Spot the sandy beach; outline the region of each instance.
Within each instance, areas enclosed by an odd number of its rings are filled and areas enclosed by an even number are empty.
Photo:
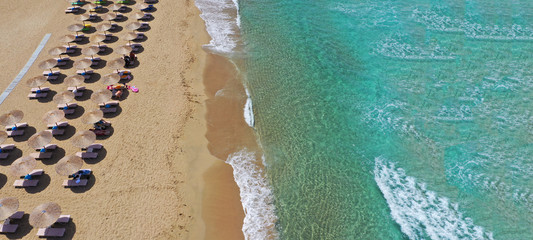
[[[68,224],[65,239],[242,239],[242,220],[244,216],[237,187],[233,179],[231,166],[227,165],[208,150],[206,114],[209,86],[204,86],[204,77],[208,55],[201,47],[210,40],[193,1],[161,1],[155,5],[154,19],[149,21],[150,29],[145,32],[146,40],[142,42],[143,50],[138,54],[139,66],[131,69],[134,79],[129,83],[141,91],[125,93],[117,113],[104,117],[112,123],[113,133],[110,137],[95,141],[105,146],[96,160],[85,160],[84,168],[91,168],[94,174],[87,188],[65,189],[61,184],[66,177],[55,173],[54,164],[62,158],[80,151],[68,141],[74,133],[92,127],[80,122],[80,115],[98,107],[90,99],[90,92],[105,88],[98,78],[113,71],[102,64],[93,69],[97,74],[83,85],[89,89],[83,97],[75,100],[80,106],[76,113],[67,119],[70,125],[64,136],[55,137],[51,143],[59,146],[50,160],[38,160],[37,168],[46,170],[37,188],[15,189],[12,185],[18,177],[9,175],[9,165],[18,158],[34,152],[25,142],[32,134],[47,129],[41,118],[46,112],[57,108],[51,96],[67,89],[61,79],[45,83],[42,87],[50,87],[53,94],[42,100],[28,100],[29,87],[24,84],[26,80],[42,73],[37,64],[51,57],[47,52],[53,47],[63,45],[58,39],[68,33],[66,27],[77,22],[76,15],[63,13],[68,5],[65,1],[53,0],[32,1],[21,0],[14,2],[0,2],[0,49],[4,57],[0,59],[0,90],[4,90],[21,70],[45,35],[50,33],[51,37],[20,83],[0,106],[0,114],[17,108],[26,114],[22,121],[30,124],[24,136],[8,139],[5,143],[14,143],[17,148],[8,159],[0,161],[0,197],[17,197],[20,202],[19,210],[29,213],[40,203],[55,202],[61,206],[63,214],[71,214],[72,222]],[[16,234],[6,234],[8,238],[37,239],[37,229],[29,226],[26,214]],[[126,43],[120,36],[129,30],[125,29],[112,34],[119,37],[115,42],[106,44],[113,49]],[[98,56],[107,61],[120,57],[116,52]],[[67,76],[75,74],[75,68],[61,68],[61,73]],[[116,24],[123,26],[135,20],[131,18]],[[80,60],[85,55],[69,56],[71,60]],[[134,11],[123,13],[127,17],[138,10],[133,6],[129,6]],[[89,42],[77,45],[81,48],[94,44]]]

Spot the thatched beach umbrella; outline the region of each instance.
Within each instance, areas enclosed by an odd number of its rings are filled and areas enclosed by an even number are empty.
[[[126,25],[127,30],[128,29],[134,31],[135,34],[135,30],[137,30],[143,25],[139,22],[132,22]]]
[[[23,116],[24,118],[24,114],[22,111],[18,110],[13,110],[9,112],[1,115],[0,116],[0,125],[8,126],[11,125],[15,125],[16,128],[16,123],[17,123],[22,120]]]
[[[137,12],[133,14],[133,17],[138,20],[139,20],[145,17],[145,13],[141,12]]]
[[[100,89],[96,91],[91,95],[91,100],[96,103],[98,104],[107,102],[108,101],[112,98],[112,92],[106,89]]]
[[[91,15],[86,13],[81,15],[80,14],[77,18],[80,22],[81,20],[84,25],[85,23],[85,21],[89,20],[91,17]]]
[[[101,16],[102,18],[103,19],[110,22],[111,25],[111,21],[116,19],[117,18],[117,14],[115,13],[107,13]]]
[[[92,3],[87,3],[82,7],[87,10],[96,9],[98,6],[96,4]]]
[[[37,163],[36,162],[35,158],[28,156],[23,157],[19,158],[12,163],[10,167],[10,174],[14,176],[23,176],[30,173],[35,167]]]
[[[102,110],[98,109],[94,109],[94,110],[89,111],[84,114],[81,119],[82,122],[86,124],[93,124],[99,121],[103,118],[103,114]]]
[[[132,51],[132,47],[127,45],[123,45],[123,46],[118,47],[115,51],[120,54],[126,55],[130,53]]]
[[[51,73],[52,72],[52,68],[56,66],[57,64],[57,60],[55,59],[48,59],[39,63],[38,67],[41,69],[45,70],[49,69]]]
[[[17,211],[19,206],[19,202],[17,198],[13,197],[8,197],[0,199],[0,221],[4,220],[8,218],[13,215]]]
[[[58,162],[55,166],[55,168],[56,172],[60,175],[67,176],[75,173],[81,168],[83,164],[83,160],[79,157],[74,155],[70,155],[64,157],[60,160]]]
[[[92,61],[89,59],[81,59],[83,60],[79,60],[74,63],[74,67],[79,70],[84,70],[84,72],[86,72],[86,68],[90,67],[92,65]]]
[[[78,86],[82,85],[85,79],[83,76],[76,74],[77,75],[72,75],[65,78],[65,83],[67,86],[68,87],[73,87],[77,88]]]
[[[94,57],[92,57],[100,51],[99,47],[94,46],[90,46],[92,47],[89,47],[82,49],[81,53],[87,56],[91,56],[91,59],[94,59]]]
[[[45,228],[50,226],[55,223],[61,214],[61,209],[59,205],[50,201],[49,203],[45,203],[38,206],[32,211],[29,218],[29,222],[33,227],[40,228]]]
[[[108,9],[114,12],[120,10],[118,9],[122,8],[123,5],[121,4],[113,4],[109,6],[108,5]]]
[[[116,69],[118,74],[120,68],[122,68],[125,64],[125,60],[121,58],[118,58],[111,61],[107,63],[108,68],[112,69]]]
[[[140,10],[147,9],[149,6],[149,4],[145,3],[138,3],[137,5],[136,3],[136,8]]]
[[[46,77],[41,75],[41,76],[32,77],[26,81],[26,85],[30,87],[30,88],[34,88],[36,87],[40,89],[40,85],[41,87],[47,80],[47,78]]]
[[[84,130],[86,131],[81,131],[76,133],[71,139],[71,144],[74,146],[81,148],[85,148],[92,144],[96,139],[96,134],[92,131],[88,130]]]
[[[62,54],[66,53],[67,49],[64,47],[55,47],[51,49],[48,52],[49,54],[54,56],[57,55],[60,59]]]
[[[75,94],[73,92],[69,91],[65,91],[57,94],[53,97],[53,101],[57,104],[65,104],[67,108],[68,107],[68,103],[74,99],[75,98]]]
[[[43,131],[36,133],[29,138],[27,142],[27,143],[31,148],[36,149],[43,148],[48,144],[50,143],[53,137],[53,136],[52,132],[48,131]]]
[[[4,142],[5,142],[6,139],[7,141],[8,136],[7,132],[3,131],[0,131],[0,144]],[[1,148],[0,151],[1,153]]]
[[[110,23],[103,23],[101,24],[100,24],[96,26],[96,30],[99,31],[104,32],[104,35],[106,35],[106,31],[107,31],[112,28],[112,24]]]
[[[78,32],[82,30],[84,27],[84,25],[82,24],[72,24],[67,27],[67,31],[68,30],[72,32],[75,32],[76,34],[76,36],[78,36]]]
[[[98,45],[99,48],[100,46],[100,42],[101,42],[105,41],[107,37],[105,36],[107,35],[101,34],[95,34],[90,37],[90,41],[93,42],[97,43]]]
[[[52,110],[45,113],[42,119],[43,122],[49,125],[52,124],[56,124],[57,127],[57,122],[58,122],[65,117],[65,115],[64,111],[58,110]]]
[[[120,76],[120,75],[116,73],[112,73],[110,74],[105,75],[101,78],[103,79],[102,83],[105,85],[111,85],[115,84],[119,82],[121,77]]]
[[[65,35],[63,36],[58,40],[61,42],[67,43],[67,44],[70,48],[70,43],[74,41],[77,38],[73,35],[67,34],[69,35]]]
[[[128,32],[124,34],[123,33],[122,38],[128,41],[131,46],[131,40],[135,40],[138,36],[137,33],[133,32]]]

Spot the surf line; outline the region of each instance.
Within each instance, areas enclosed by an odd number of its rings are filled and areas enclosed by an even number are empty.
[[[7,97],[11,92],[17,85],[24,76],[36,59],[46,44],[49,39],[51,35],[51,33],[47,33],[44,37],[26,64],[15,78],[6,89],[0,96],[0,104],[2,104]]]

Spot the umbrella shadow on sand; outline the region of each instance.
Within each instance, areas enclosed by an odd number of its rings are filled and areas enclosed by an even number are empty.
[[[106,130],[109,130],[110,134],[108,135],[102,135],[98,136],[97,134],[96,138],[98,140],[103,140],[107,139],[113,135],[114,133],[114,128],[111,126],[107,127],[106,126]]]
[[[60,84],[64,82],[64,79],[68,76],[62,73],[60,73],[57,78],[53,80],[51,80],[47,81],[51,84]]]
[[[114,28],[107,31],[114,33],[115,33],[119,32],[123,30],[123,27],[118,25],[114,25]]]
[[[66,61],[65,65],[60,66],[57,68],[64,69],[69,69],[73,67],[73,63],[75,63],[71,60],[63,60],[65,63]]]
[[[29,126],[24,128],[24,134],[21,136],[17,136],[13,137],[13,140],[16,142],[23,142],[28,140],[31,136],[37,132],[35,127],[31,126]]]
[[[94,72],[90,75],[92,76],[88,79],[84,81],[87,83],[92,83],[96,82],[101,79],[101,75],[99,73]]]
[[[109,47],[106,47],[104,51],[98,53],[98,55],[103,56],[109,55],[109,54],[113,53],[113,49]]]
[[[109,38],[109,39],[104,41],[104,43],[109,44],[117,42],[119,39],[117,36],[112,36],[110,37]]]
[[[74,187],[70,188],[71,191],[75,193],[83,193],[90,190],[95,184],[96,180],[94,173],[90,175],[86,186]]]
[[[0,173],[0,190],[7,182],[7,176],[3,174]]]
[[[103,116],[106,118],[114,118],[120,115],[122,111],[122,109],[120,105],[116,106],[116,112],[111,113],[107,113]],[[127,92],[126,90],[125,92]]]
[[[84,114],[85,110],[85,108],[81,106],[78,105],[75,109],[74,113],[69,115],[65,115],[65,118],[70,120],[71,119],[75,119],[80,117]],[[88,95],[90,95],[89,93]]]
[[[50,176],[46,173],[44,173],[40,176],[34,178],[39,180],[38,185],[34,187],[29,187],[23,189],[25,189],[27,193],[33,194],[41,192],[48,187],[51,181],[51,180]]]
[[[65,130],[64,134],[55,136],[54,135],[55,139],[62,141],[68,139],[74,135],[76,131],[76,128],[74,126],[70,125],[69,125],[63,129]]]
[[[96,164],[103,160],[107,155],[107,151],[103,146],[99,151],[98,149],[98,154],[97,158],[91,159],[84,159],[85,163],[88,164]]]
[[[92,66],[93,69],[101,69],[105,67],[107,63],[107,61],[103,59],[101,59],[96,66]]]
[[[50,90],[45,98],[38,98],[38,102],[43,103],[47,103],[51,101],[52,101],[53,97],[57,94],[57,92],[53,90]]]
[[[73,57],[82,55],[81,54],[81,48],[74,48],[74,51],[72,53],[68,53],[67,55]]]
[[[22,239],[31,232],[33,228],[29,223],[29,214],[25,213],[22,218],[23,219],[11,221],[13,222],[11,223],[17,224],[19,225],[17,231],[13,233],[7,233],[6,236],[9,239]]]
[[[11,150],[9,154],[8,158],[4,159],[5,160],[0,161],[0,165],[3,166],[8,166],[12,164],[15,160],[21,157],[22,157],[23,153],[21,149],[17,148],[16,148],[12,150]]]
[[[49,159],[42,159],[41,162],[46,165],[51,165],[56,164],[59,160],[65,156],[66,152],[64,149],[58,146],[53,152],[52,157]]]

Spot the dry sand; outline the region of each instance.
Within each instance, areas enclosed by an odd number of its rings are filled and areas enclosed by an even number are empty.
[[[130,84],[140,89],[139,93],[129,92],[121,102],[119,113],[105,119],[113,123],[113,134],[110,138],[96,140],[105,147],[97,160],[87,160],[83,168],[92,168],[94,175],[87,188],[65,189],[60,185],[66,177],[58,175],[53,166],[62,157],[80,151],[69,143],[69,139],[76,131],[85,130],[91,127],[80,122],[81,112],[97,108],[88,96],[76,101],[81,107],[74,116],[67,119],[71,125],[65,136],[55,138],[52,142],[60,147],[54,154],[54,159],[39,161],[37,168],[43,168],[46,174],[42,176],[38,187],[29,189],[15,189],[12,185],[17,178],[8,174],[9,165],[17,158],[35,152],[26,145],[26,140],[34,133],[47,128],[41,120],[44,113],[57,108],[50,97],[45,101],[27,100],[29,89],[24,82],[29,78],[43,73],[37,66],[39,62],[51,57],[47,52],[50,48],[62,45],[58,40],[63,34],[69,34],[65,27],[76,22],[76,15],[64,14],[67,3],[61,0],[20,0],[15,1],[0,1],[0,51],[3,57],[0,61],[0,90],[5,89],[26,63],[45,34],[51,33],[52,37],[20,83],[0,107],[0,114],[16,108],[25,112],[24,122],[28,122],[30,126],[23,137],[8,139],[5,143],[15,143],[17,148],[8,159],[0,161],[0,197],[14,196],[20,200],[19,210],[29,212],[39,204],[52,201],[61,205],[63,214],[70,214],[74,220],[67,226],[66,238],[89,239],[240,239],[243,215],[238,196],[238,190],[231,174],[231,167],[210,154],[207,148],[205,113],[206,92],[202,81],[207,55],[200,47],[209,40],[193,1],[177,1],[163,0],[155,5],[154,20],[149,22],[151,29],[145,33],[147,40],[141,43],[145,49],[138,56],[140,65],[132,70],[134,78]],[[36,239],[37,228],[29,227],[26,214],[17,233],[6,235],[10,238]],[[113,71],[105,67],[94,70],[98,75],[84,86],[93,91],[106,87],[97,78]],[[60,80],[44,84],[57,93],[66,90],[66,86]],[[120,57],[117,53],[99,56],[107,61]],[[112,48],[125,44],[125,40],[120,39],[107,45]],[[75,74],[74,68],[60,70],[67,75]],[[123,27],[134,19],[117,23]],[[124,29],[114,35],[119,37],[128,30]],[[75,61],[85,56],[71,56]],[[123,14],[128,16],[137,10],[133,6],[133,12]],[[79,46],[83,48],[93,43],[87,43]]]

